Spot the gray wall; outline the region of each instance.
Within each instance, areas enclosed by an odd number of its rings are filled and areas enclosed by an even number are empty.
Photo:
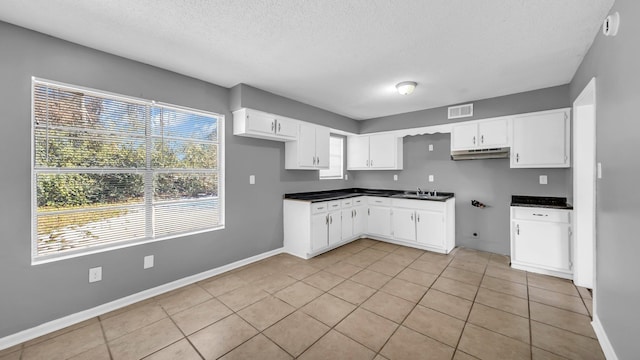
[[[308,191],[352,186],[352,181],[328,180],[318,181],[318,173],[314,171],[284,171],[284,144],[233,136],[229,90],[215,85],[101,52],[0,22],[0,91],[3,129],[0,133],[0,198],[3,202],[0,206],[0,338],[4,336],[150,288],[274,249],[282,247],[282,195],[287,192]],[[30,265],[30,182],[31,145],[30,124],[31,76],[35,76],[113,92],[226,114],[226,229],[197,235],[143,245],[34,266]],[[288,100],[277,103],[284,114],[318,114],[318,109]],[[103,282],[88,284],[88,269],[94,266],[103,266]],[[155,268],[142,270],[143,255],[155,254]],[[344,129],[357,129],[356,121],[345,120]],[[256,185],[248,185],[249,174],[256,174]],[[256,104],[261,98],[261,94],[254,94]]]
[[[566,107],[570,106],[568,88],[568,84],[554,87],[481,100],[471,101],[474,105],[474,117],[451,120],[447,120],[447,106],[443,107],[418,111],[402,114],[371,119],[360,122],[360,133],[366,133],[420,127],[455,122],[518,114]]]
[[[450,133],[404,137],[404,171],[361,171],[356,173],[356,184],[362,187],[413,190],[419,187],[425,190],[435,190],[456,193],[456,245],[503,254],[510,254],[509,206],[512,195],[532,195],[567,196],[570,186],[567,169],[509,169],[509,159],[497,159],[462,161],[450,161]],[[470,205],[473,198],[487,205],[483,210]],[[548,185],[538,185],[538,175],[548,175]],[[434,152],[428,152],[428,144],[434,144]],[[434,182],[429,184],[428,179],[429,174],[434,175]],[[398,174],[398,182],[393,181],[393,174]],[[474,231],[479,236],[473,237]]]
[[[570,84],[570,95],[573,102],[592,77],[596,77],[597,87],[596,102],[597,120],[596,135],[597,161],[602,163],[603,177],[596,182],[597,203],[596,218],[597,239],[596,248],[596,312],[616,352],[619,359],[637,359],[640,352],[638,337],[640,330],[640,313],[637,308],[640,303],[640,287],[638,279],[640,272],[640,242],[636,227],[640,218],[640,167],[636,156],[640,130],[638,115],[640,67],[640,48],[638,44],[640,33],[640,3],[636,0],[617,0],[610,12],[619,11],[621,18],[621,26],[618,35],[612,38],[603,36],[599,31],[593,44]]]

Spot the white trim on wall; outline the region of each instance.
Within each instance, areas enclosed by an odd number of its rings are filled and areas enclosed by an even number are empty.
[[[597,314],[594,314],[591,324],[597,337],[604,354],[607,360],[619,360],[615,352],[614,348],[609,339],[601,323]]]
[[[76,313],[36,326],[2,338],[0,338],[0,350],[5,349],[67,327],[93,318],[118,309],[162,294],[206,279],[211,277],[258,261],[278,254],[283,253],[283,247],[244,259],[216,268],[180,279],[149,289]]]

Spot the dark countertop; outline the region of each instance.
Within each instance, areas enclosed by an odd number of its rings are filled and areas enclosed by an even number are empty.
[[[403,198],[406,193],[415,195],[416,191],[392,190],[354,188],[342,189],[323,191],[285,194],[283,199],[299,200],[304,201],[317,202],[344,199],[361,196],[369,196],[386,197]],[[454,193],[442,192],[437,192],[438,198],[423,198],[411,197],[410,199],[433,201],[438,201],[443,202],[455,196]]]
[[[561,209],[565,209],[569,210],[574,208],[571,204],[567,203],[567,199],[564,197],[553,197],[535,196],[517,195],[513,195],[512,198],[511,206],[524,207],[535,207],[542,208]]]

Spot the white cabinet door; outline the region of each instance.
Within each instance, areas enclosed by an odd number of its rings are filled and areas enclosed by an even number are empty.
[[[478,143],[478,127],[477,123],[472,123],[468,124],[452,125],[451,150],[457,150],[472,149],[477,147]]]
[[[568,224],[534,221],[523,221],[514,221],[513,233],[514,239],[513,245],[514,260],[519,263],[524,263],[552,270],[560,270],[567,271],[571,270],[570,237],[570,230]]]
[[[275,133],[280,136],[285,138],[296,139],[298,131],[298,121],[296,120],[284,117],[276,117]]]
[[[511,158],[511,168],[539,168],[570,167],[569,150],[569,121],[567,111],[555,111],[553,112],[545,112],[541,114],[534,114],[514,117],[513,122],[513,140]]]
[[[364,169],[368,168],[369,164],[369,136],[351,136],[347,138],[347,166],[348,170],[357,169]]]
[[[391,208],[387,207],[378,207],[372,206],[368,208],[368,233],[373,235],[377,235],[387,237],[391,237]]]
[[[347,209],[343,209],[341,213],[341,226],[342,230],[341,235],[341,239],[344,240],[351,238],[354,234],[354,230],[355,208],[349,208]]]
[[[362,234],[367,233],[367,221],[368,217],[367,212],[367,207],[363,205],[364,206],[357,206],[353,208],[354,212],[353,225],[353,235],[358,236]]]
[[[328,214],[325,213],[323,214],[312,215],[311,220],[311,250],[315,251],[319,250],[328,246]]]
[[[371,135],[369,138],[369,166],[372,168],[396,168],[396,152],[397,140],[395,135],[391,134],[380,134],[378,135]]]
[[[275,118],[273,115],[257,111],[253,111],[248,109],[246,113],[247,130],[250,132],[266,134],[273,135],[275,134]]]
[[[499,147],[508,146],[508,123],[507,119],[499,119],[497,120],[493,120],[483,121],[478,123],[479,143],[479,147],[484,148]]]
[[[315,151],[316,161],[316,167],[329,169],[330,153],[330,133],[329,128],[323,127],[316,127]]]
[[[299,134],[297,142],[298,150],[298,166],[303,167],[315,167],[316,163],[316,127],[310,124],[300,123],[299,126]]]
[[[418,210],[416,214],[417,241],[422,244],[437,247],[444,247],[445,231],[445,226],[444,213],[436,211]]]
[[[328,244],[331,245],[340,242],[342,233],[341,224],[341,211],[335,211],[337,212],[332,212],[328,214],[329,218],[328,231]]]
[[[416,241],[416,233],[415,212],[414,210],[404,209],[394,209],[392,217],[393,221],[393,230],[394,238],[399,240],[408,241]]]

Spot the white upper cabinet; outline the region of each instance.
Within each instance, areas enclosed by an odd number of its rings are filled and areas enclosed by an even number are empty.
[[[403,167],[403,138],[389,133],[358,136],[350,136],[347,140],[347,170],[401,170]]]
[[[513,120],[513,141],[510,164],[512,168],[555,168],[570,167],[570,130],[569,109],[562,109],[515,116]]]
[[[480,149],[502,147],[510,147],[508,134],[509,118],[500,118],[462,123],[452,126],[451,145],[451,150],[459,150]]]
[[[244,108],[233,112],[234,120],[234,135],[258,138],[279,141],[290,141],[297,139],[298,125],[299,121],[297,120],[267,113],[251,109]]]
[[[309,169],[325,169],[329,168],[330,149],[330,132],[328,128],[303,122],[299,122],[297,140],[285,143],[285,168],[302,170]]]

